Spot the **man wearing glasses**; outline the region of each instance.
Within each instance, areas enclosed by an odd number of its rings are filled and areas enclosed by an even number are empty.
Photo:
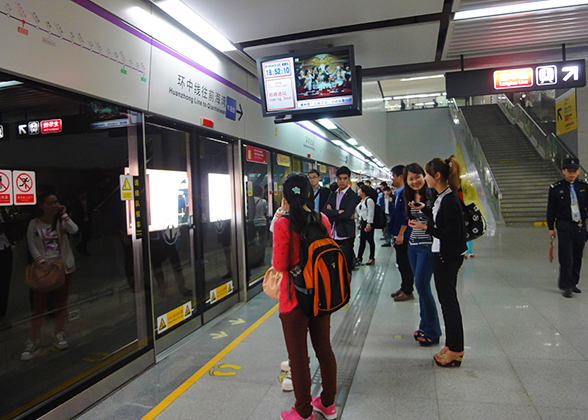
[[[311,195],[308,200],[307,206],[311,209],[313,209],[318,212],[321,212],[324,208],[328,200],[330,193],[330,189],[325,187],[321,187],[319,183],[321,179],[320,173],[317,169],[313,169],[308,173],[308,177],[312,187]]]

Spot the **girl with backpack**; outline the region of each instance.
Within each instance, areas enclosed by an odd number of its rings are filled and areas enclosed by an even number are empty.
[[[433,242],[432,236],[422,229],[415,228],[411,230],[408,246],[408,256],[411,268],[414,275],[414,282],[419,296],[420,318],[419,328],[414,334],[414,338],[422,346],[426,347],[438,344],[441,331],[436,305],[431,288],[431,279],[433,272],[433,255],[431,249]],[[430,193],[425,182],[425,172],[419,164],[411,163],[404,168],[404,187],[403,191],[406,209],[405,210],[409,219],[428,225],[428,218],[423,211],[413,208],[415,204],[424,204],[429,210],[432,206],[432,202],[429,198]]]
[[[370,187],[364,184],[358,190],[358,196],[362,199],[358,205],[357,210],[359,220],[360,242],[356,264],[356,266],[361,266],[363,256],[366,246],[366,241],[370,246],[370,250],[369,259],[366,265],[374,265],[375,261],[375,253],[374,230],[373,226],[375,210],[375,201],[373,197],[376,195],[374,190]]]
[[[467,251],[465,223],[461,203],[457,195],[460,184],[460,166],[453,154],[448,159],[436,158],[430,161],[425,167],[426,175],[425,180],[429,188],[435,189],[439,194],[435,200],[432,211],[428,212],[422,203],[413,203],[410,208],[422,210],[430,216],[430,222],[426,225],[415,220],[409,220],[409,226],[414,229],[424,229],[429,234],[433,236],[432,250],[433,254],[433,270],[436,289],[441,306],[446,329],[446,345],[439,353],[434,355],[435,363],[440,367],[460,367],[463,358],[464,350],[463,323],[456,288],[458,271],[463,263],[463,254]]]
[[[293,281],[286,281],[290,270],[300,262],[300,240],[306,240],[307,230],[311,224],[313,229],[319,228],[323,235],[332,236],[329,220],[324,214],[311,211],[306,204],[312,188],[307,177],[300,173],[291,173],[285,179],[283,185],[283,198],[281,214],[288,212],[288,216],[278,217],[273,227],[273,249],[272,264],[276,271],[284,272],[283,280],[280,284],[279,309],[290,365],[296,403],[292,410],[281,412],[281,420],[315,419],[313,410],[319,412],[327,419],[336,419],[335,404],[337,367],[330,341],[330,314],[309,318],[304,314],[298,304]],[[323,390],[320,396],[311,399],[311,379],[308,358],[307,339],[308,331],[320,366]]]

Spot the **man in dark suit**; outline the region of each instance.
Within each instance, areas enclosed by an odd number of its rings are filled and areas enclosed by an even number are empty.
[[[355,235],[355,208],[358,203],[358,196],[349,186],[351,171],[345,166],[341,166],[336,173],[338,189],[330,194],[327,203],[323,211],[329,218],[332,226],[332,237],[340,247],[345,256],[348,270],[350,274],[355,265],[355,259],[353,250]]]
[[[312,169],[308,174],[309,181],[312,187],[311,195],[308,200],[307,206],[312,209],[318,212],[322,212],[326,205],[331,192],[329,188],[324,187],[320,186],[319,182],[321,178],[320,172],[316,169]]]

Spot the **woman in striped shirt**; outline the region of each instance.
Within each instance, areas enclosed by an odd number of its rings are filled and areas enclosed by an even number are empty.
[[[422,229],[414,228],[410,234],[408,250],[408,255],[411,267],[414,274],[414,282],[419,296],[420,316],[419,328],[414,334],[414,338],[422,346],[431,346],[439,343],[439,338],[441,334],[441,330],[435,301],[431,288],[431,281],[433,270],[433,257],[431,249],[433,241],[432,237]],[[414,204],[421,203],[430,208],[432,204],[429,198],[432,193],[428,191],[425,181],[425,171],[419,164],[413,163],[406,166],[404,170],[404,197],[406,210],[409,220],[415,220],[427,226],[428,219],[421,209],[415,209]]]

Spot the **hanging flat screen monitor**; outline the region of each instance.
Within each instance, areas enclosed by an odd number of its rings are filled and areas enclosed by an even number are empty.
[[[352,115],[361,115],[361,90],[358,71],[355,65],[353,46],[332,47],[315,51],[267,57],[257,60],[258,75],[262,100],[263,117],[275,116],[277,122],[293,121],[326,117],[338,117]]]

